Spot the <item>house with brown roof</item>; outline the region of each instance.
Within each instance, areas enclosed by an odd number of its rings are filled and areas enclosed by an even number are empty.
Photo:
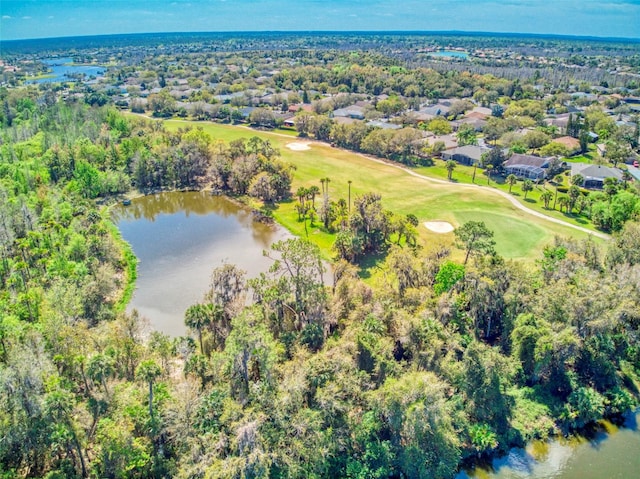
[[[566,147],[571,155],[580,151],[580,141],[577,139],[570,136],[564,136],[552,140],[552,143],[558,143]]]

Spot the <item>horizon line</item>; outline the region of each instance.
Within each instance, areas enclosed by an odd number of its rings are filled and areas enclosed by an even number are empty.
[[[451,35],[470,36],[521,37],[527,37],[575,40],[626,42],[640,43],[640,37],[617,37],[590,35],[580,35],[545,33],[505,32],[472,31],[458,30],[249,30],[245,31],[239,30],[217,31],[160,31],[117,33],[109,33],[90,35],[78,35],[47,37],[39,37],[8,39],[0,39],[0,44],[61,40],[75,40],[86,38],[130,37],[156,35],[154,36],[219,35],[229,34],[238,35],[293,34],[315,35],[326,34],[332,35],[353,34],[375,35],[379,34],[406,35],[432,35],[453,36]]]

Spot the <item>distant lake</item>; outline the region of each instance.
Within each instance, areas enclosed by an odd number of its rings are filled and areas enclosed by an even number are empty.
[[[469,54],[465,52],[457,51],[452,51],[445,50],[441,51],[429,53],[430,56],[443,57],[456,58],[467,59],[469,56]]]
[[[128,309],[137,309],[141,315],[149,319],[152,329],[174,336],[185,335],[184,313],[190,305],[201,301],[209,285],[211,272],[225,261],[247,271],[246,278],[256,277],[274,264],[272,260],[263,256],[263,250],[269,249],[273,242],[292,237],[289,233],[279,226],[255,222],[250,210],[237,204],[224,196],[214,196],[205,192],[170,192],[135,198],[129,206],[116,206],[112,212],[114,221],[139,260],[136,289]]]
[[[49,83],[70,81],[74,81],[79,74],[86,79],[93,76],[94,77],[102,76],[105,72],[106,68],[102,66],[92,65],[73,65],[73,58],[67,57],[63,58],[53,58],[40,60],[47,66],[50,71],[46,75],[52,75],[46,78],[42,78],[28,81],[31,83]]]

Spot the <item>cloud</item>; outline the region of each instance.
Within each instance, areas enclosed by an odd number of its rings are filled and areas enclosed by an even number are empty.
[[[30,16],[23,16],[22,19],[25,20],[29,20],[33,18]]]
[[[4,15],[3,14],[2,19],[11,19],[12,17],[8,15]]]

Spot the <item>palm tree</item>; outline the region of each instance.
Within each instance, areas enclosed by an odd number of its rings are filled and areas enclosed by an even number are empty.
[[[451,160],[448,160],[446,163],[446,167],[448,174],[448,180],[451,181],[452,179],[452,175],[453,171],[456,167],[457,166],[455,161]]]
[[[610,204],[613,197],[618,191],[618,182],[616,178],[610,177],[604,179],[604,190],[607,195],[608,195]]]
[[[546,190],[541,194],[540,198],[544,203],[546,209],[549,209],[549,205],[551,200],[554,196],[552,192],[548,190]]]
[[[559,193],[558,189],[560,184],[562,184],[563,180],[563,179],[562,175],[558,175],[554,177],[555,189],[555,195],[553,208],[554,210],[556,209],[556,205],[558,198],[558,193]]]
[[[583,176],[581,174],[577,174],[571,177],[571,183],[572,185],[581,186],[583,185],[585,180]]]
[[[307,189],[303,187],[299,187],[297,191],[296,190],[296,195],[301,205],[305,203],[304,202],[308,195],[308,191]]]
[[[485,168],[486,169],[487,177],[487,185],[491,184],[490,183],[491,174],[493,169],[493,165],[492,164],[488,164]]]
[[[157,378],[161,375],[161,370],[159,366],[152,360],[145,360],[140,363],[136,371],[136,374],[138,378],[148,383],[149,389],[149,411],[150,417],[153,417],[153,384]]]
[[[526,200],[528,193],[528,192],[533,190],[533,182],[530,180],[528,179],[524,181],[521,188],[524,193],[524,199]]]
[[[569,198],[568,209],[569,213],[571,213],[575,205],[577,200],[581,194],[579,186],[573,185],[569,187],[568,194]]]
[[[351,201],[351,188],[352,180],[348,180],[348,210],[350,213]]]
[[[512,187],[517,183],[517,177],[513,174],[509,174],[506,179],[506,181],[509,185],[509,193],[513,192],[512,191]]]
[[[106,396],[109,397],[109,391],[107,385],[107,380],[114,372],[114,367],[113,362],[109,356],[98,353],[90,358],[87,367],[87,373],[92,381],[101,383],[103,387]]]
[[[201,354],[204,354],[202,335],[203,329],[211,324],[213,319],[207,306],[203,304],[194,304],[187,309],[185,313],[185,317],[184,321],[186,326],[189,328],[197,331]]]
[[[569,198],[566,196],[562,196],[558,198],[558,202],[560,205],[560,211],[561,213],[564,207],[568,207],[569,203]]]
[[[320,193],[320,191],[318,187],[314,185],[307,190],[308,195],[311,199],[312,203],[312,208],[315,209],[315,196]]]

